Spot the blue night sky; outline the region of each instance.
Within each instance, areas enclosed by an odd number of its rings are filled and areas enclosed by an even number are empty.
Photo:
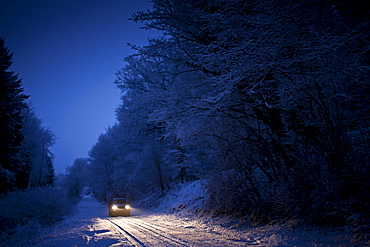
[[[114,124],[115,120],[115,110],[120,101],[120,93],[113,83],[115,79],[115,73],[124,66],[123,58],[133,52],[126,43],[145,46],[148,37],[153,37],[156,33],[140,29],[141,24],[128,20],[134,12],[150,9],[151,3],[146,0],[0,0],[0,36],[5,38],[6,45],[13,54],[13,65],[11,69],[22,78],[25,93],[29,95],[32,106],[36,108],[36,112],[43,121],[43,125],[50,128],[58,137],[57,142],[51,149],[55,156],[54,164],[56,174],[65,172],[65,168],[72,165],[75,158],[88,157],[88,152],[106,128]]]

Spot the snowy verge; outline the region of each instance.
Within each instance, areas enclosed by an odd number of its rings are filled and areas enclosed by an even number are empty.
[[[176,217],[173,219],[181,218],[187,222],[197,225],[202,225],[204,228],[221,230],[230,233],[241,238],[245,237],[257,239],[266,246],[370,246],[370,242],[353,241],[356,237],[348,227],[328,229],[309,227],[302,226],[298,219],[282,222],[277,222],[266,225],[253,225],[249,222],[249,218],[236,218],[224,216],[222,217],[216,217],[210,213],[208,215],[204,209],[206,195],[206,181],[199,180],[177,185],[167,192],[166,195],[159,199],[155,199],[159,192],[152,192],[154,193],[139,204],[144,204],[152,208],[149,212],[160,215],[160,217]],[[167,213],[174,214],[171,216]]]
[[[203,208],[206,191],[204,184],[204,181],[200,180],[196,180],[198,181],[189,182],[182,184],[168,192],[167,195],[162,198],[161,199],[157,208],[158,211],[180,211],[195,212],[199,209]]]
[[[197,181],[188,182],[181,184],[172,185],[171,189],[166,191],[164,196],[162,196],[159,190],[154,191],[144,199],[137,203],[137,206],[153,212],[167,212],[176,211],[174,212],[185,211],[189,213],[194,212],[203,207],[205,199],[206,191],[205,185],[205,181],[201,180],[195,180]]]

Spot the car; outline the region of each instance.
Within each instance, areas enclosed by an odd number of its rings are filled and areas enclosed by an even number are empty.
[[[114,197],[108,204],[109,217],[110,216],[130,216],[130,208],[131,210],[130,203],[124,198],[118,197]]]

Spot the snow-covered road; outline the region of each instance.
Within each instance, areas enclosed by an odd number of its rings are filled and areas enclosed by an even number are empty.
[[[216,246],[257,246],[261,243],[257,240],[247,239],[241,239],[226,233],[225,231],[213,229],[201,225],[193,224],[196,223],[171,216],[157,215],[146,215],[127,218],[107,219],[115,228],[135,246]]]
[[[161,212],[146,212],[136,208],[132,208],[130,217],[109,217],[107,213],[107,206],[100,203],[90,197],[84,197],[78,205],[78,209],[75,214],[55,226],[45,230],[34,239],[23,246],[49,246],[66,247],[95,246],[99,247],[118,246],[154,246],[158,247],[167,246],[252,246],[361,246],[361,244],[355,245],[347,240],[341,232],[330,232],[320,233],[319,231],[291,230],[281,226],[241,227],[216,219],[188,217],[184,215],[181,218],[178,214]]]
[[[57,226],[41,235],[37,240],[36,246],[105,246],[189,246],[260,246],[259,240],[251,239],[244,239],[232,234],[230,230],[221,228],[210,227],[193,219],[181,218],[172,214],[153,213],[149,213],[133,208],[131,209],[132,216],[128,217],[111,217],[107,216],[107,207],[94,199],[89,197],[84,197],[78,206],[78,210],[75,215],[67,219]]]

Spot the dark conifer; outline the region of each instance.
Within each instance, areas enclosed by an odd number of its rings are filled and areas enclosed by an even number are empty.
[[[28,97],[23,92],[22,82],[15,73],[9,70],[12,63],[12,54],[5,45],[4,39],[0,37],[0,193],[5,193],[8,191],[15,189],[26,188],[28,176],[27,167],[23,164],[21,155],[19,151],[23,136],[21,131],[22,127],[22,123],[21,110],[28,107],[25,101]]]

